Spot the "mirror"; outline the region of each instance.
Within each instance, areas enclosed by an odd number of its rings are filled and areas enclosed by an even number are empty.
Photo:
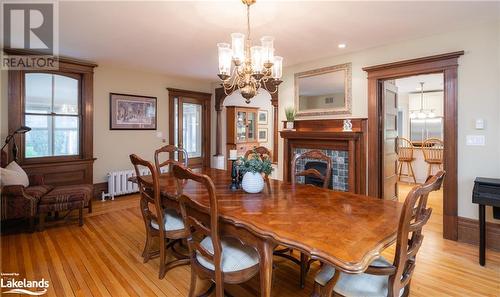
[[[297,117],[306,116],[337,115],[351,115],[351,63],[344,64],[308,71],[295,74],[295,105],[297,109]]]

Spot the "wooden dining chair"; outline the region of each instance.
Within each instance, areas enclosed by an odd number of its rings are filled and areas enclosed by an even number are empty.
[[[253,149],[246,151],[244,156],[246,160],[248,158],[250,154],[254,153],[254,152],[258,154],[258,155],[261,159],[266,158],[272,160],[272,156],[271,153],[268,148],[267,148],[263,146],[258,146],[260,147],[256,147]]]
[[[187,239],[191,262],[191,281],[189,295],[191,297],[195,296],[197,278],[212,280],[212,285],[203,296],[208,296],[215,286],[216,297],[224,297],[224,283],[237,284],[246,282],[259,272],[259,255],[255,249],[245,245],[237,238],[221,238],[219,231],[219,219],[218,204],[214,185],[210,177],[194,173],[190,169],[175,165],[172,170],[178,182],[179,201],[184,222],[190,232]],[[181,193],[186,180],[194,181],[201,187],[200,191],[206,191],[209,202],[208,208],[191,199],[186,195]],[[205,223],[201,222],[192,215],[204,213],[210,216]]]
[[[151,162],[146,161],[134,154],[129,156],[136,172],[137,183],[139,187],[141,212],[144,220],[146,232],[146,240],[144,249],[142,255],[144,259],[144,263],[148,262],[152,257],[160,256],[160,261],[159,278],[162,279],[169,270],[180,265],[188,265],[190,262],[190,258],[177,252],[174,248],[175,244],[179,243],[188,236],[188,231],[185,227],[181,215],[174,210],[170,209],[163,209],[160,192],[159,174]],[[151,181],[146,180],[140,173],[140,167],[148,168],[151,173]],[[177,259],[167,263],[167,250],[171,249],[173,256]],[[159,250],[153,250],[153,238],[159,238]],[[151,205],[154,206],[154,210],[149,209]]]
[[[399,165],[398,172],[398,181],[400,181],[402,176],[410,178],[411,177],[416,184],[416,178],[414,172],[412,163],[415,160],[414,155],[414,148],[413,144],[409,139],[401,137],[397,137],[397,152]],[[407,168],[407,174],[402,174],[403,166],[405,163]]]
[[[315,278],[315,284],[313,296],[331,296],[333,292],[337,295],[346,296],[383,296],[396,297],[409,295],[411,278],[416,264],[416,257],[423,240],[422,229],[430,217],[432,209],[427,207],[427,203],[429,192],[440,190],[445,174],[444,170],[428,179],[425,184],[413,187],[405,199],[399,221],[394,260],[392,263],[382,257],[376,258],[364,273],[356,274],[338,273],[331,265],[324,265]]]
[[[296,184],[298,176],[304,176],[305,180],[304,184],[310,184],[322,187],[328,189],[332,173],[332,159],[320,150],[311,150],[294,156],[291,167],[291,181],[292,185]],[[285,249],[279,249],[275,251],[274,255],[287,258],[300,266],[300,280],[299,280],[301,288],[305,288],[305,280],[311,265],[315,260],[310,259],[306,254],[301,252],[300,259],[293,257],[291,252],[286,253],[291,250],[287,248]],[[324,171],[322,172],[315,168],[307,168],[301,171],[297,172],[296,166],[298,161],[305,160],[309,162],[314,162],[314,165],[324,166]]]
[[[182,148],[177,147],[174,145],[170,144],[157,149],[154,153],[155,167],[157,172],[161,173],[161,168],[165,166],[169,166],[168,169],[170,173],[174,164],[180,164],[186,167],[188,166],[188,154],[186,150]],[[163,153],[167,153],[168,157],[165,161],[161,162],[159,160],[159,156]],[[174,158],[176,151],[178,155],[182,154],[182,162],[176,161]]]
[[[432,176],[432,170],[433,166],[437,166],[439,171],[443,169],[444,142],[442,140],[435,138],[431,138],[424,141],[422,145],[422,149],[425,161],[428,165],[428,172],[427,176]]]
[[[320,185],[324,188],[328,188],[332,173],[332,159],[320,150],[311,150],[300,154],[296,154],[292,160],[291,169],[291,181],[292,185],[295,185],[298,176],[305,176],[305,183],[308,184]],[[316,161],[320,163],[324,163],[326,167],[323,174],[318,170],[314,168],[307,168],[297,173],[296,167],[298,160]]]

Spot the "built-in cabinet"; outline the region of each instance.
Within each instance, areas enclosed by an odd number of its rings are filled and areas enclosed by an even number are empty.
[[[226,156],[229,156],[229,150],[237,149],[238,153],[238,156],[243,156],[247,150],[251,149],[255,146],[259,146],[257,133],[257,117],[259,108],[255,108],[235,106],[226,106],[227,124],[227,152]]]

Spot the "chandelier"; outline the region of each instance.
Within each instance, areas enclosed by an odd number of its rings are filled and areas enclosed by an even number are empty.
[[[272,94],[278,90],[278,86],[281,82],[282,72],[282,64],[283,58],[279,56],[274,56],[274,38],[270,36],[265,36],[261,38],[261,45],[252,46],[252,41],[250,37],[250,6],[256,2],[256,0],[241,0],[247,7],[247,33],[245,42],[245,35],[241,33],[231,33],[232,44],[222,43],[217,44],[218,49],[219,71],[218,75],[221,80],[226,95],[228,95],[238,88],[248,105],[250,99],[257,95],[258,90],[262,87]]]
[[[435,114],[433,109],[425,109],[423,108],[424,102],[424,82],[420,82],[420,109],[417,111],[411,111],[410,114],[410,118],[413,119],[417,118],[418,119],[434,118]]]

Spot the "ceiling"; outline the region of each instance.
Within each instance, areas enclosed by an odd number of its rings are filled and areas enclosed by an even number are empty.
[[[421,75],[407,77],[395,80],[395,83],[398,89],[398,93],[409,93],[420,92],[421,88],[420,82],[424,82],[424,91],[430,91],[443,90],[444,81],[444,77],[442,73],[435,74]]]
[[[217,42],[230,42],[230,32],[245,32],[245,6],[238,0],[225,1],[186,1],[124,2],[120,1],[104,2],[86,1],[82,2],[70,1],[59,2],[60,55],[94,61],[98,63],[115,64],[142,70],[215,81],[217,69]],[[255,44],[262,35],[271,35],[275,37],[276,54],[283,56],[285,66],[321,58],[459,29],[484,21],[499,20],[500,2],[366,2],[298,1],[271,1],[259,0],[251,9],[252,35]],[[347,48],[341,50],[336,46],[340,43],[347,43]]]

